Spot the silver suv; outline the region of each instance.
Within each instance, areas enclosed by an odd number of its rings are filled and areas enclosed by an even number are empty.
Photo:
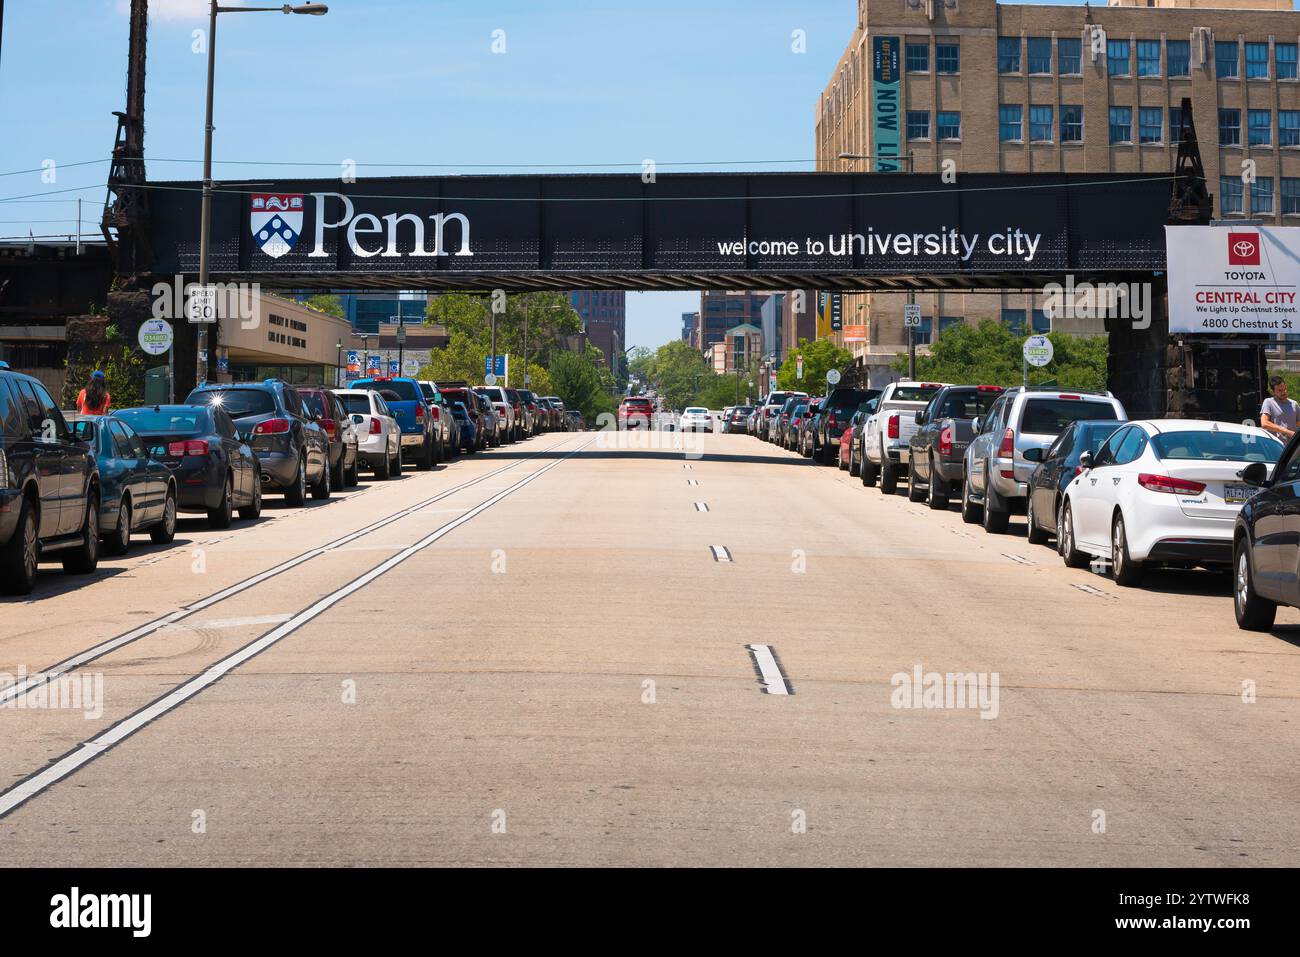
[[[972,424],[974,436],[964,454],[961,504],[962,518],[969,523],[982,522],[986,531],[997,533],[1006,531],[1010,514],[1024,514],[1027,500],[1028,479],[1038,464],[1024,459],[1024,452],[1031,448],[1048,448],[1062,431],[1076,421],[1100,419],[1128,419],[1121,403],[1108,392],[1097,393],[1035,388],[1013,387],[1004,392],[984,416],[976,418]]]

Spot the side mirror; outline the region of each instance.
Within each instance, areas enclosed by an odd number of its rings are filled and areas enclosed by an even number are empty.
[[[1022,454],[1023,459],[1030,462],[1042,462],[1045,455],[1045,450],[1041,448],[1032,448],[1024,450]]]
[[[973,434],[979,435],[978,434],[982,433],[983,429],[984,420],[982,416],[976,416],[972,421],[972,428]]]
[[[1079,466],[1084,469],[1089,469],[1093,467],[1093,454],[1089,451],[1085,451],[1080,455],[1079,462]]]
[[[1247,484],[1254,487],[1262,488],[1267,486],[1269,469],[1267,464],[1263,462],[1253,462],[1236,474]]]
[[[915,414],[915,421],[918,426],[923,425],[928,421],[928,418],[926,410],[921,410]]]

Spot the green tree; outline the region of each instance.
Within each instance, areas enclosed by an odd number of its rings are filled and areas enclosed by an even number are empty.
[[[567,348],[566,338],[582,332],[582,320],[563,293],[542,292],[505,296],[505,310],[496,316],[496,348],[498,354],[523,355],[525,322],[527,326],[528,357],[545,366],[553,356]],[[492,296],[450,293],[431,298],[426,309],[426,323],[443,325],[450,336],[463,335],[479,343],[486,355],[491,346],[492,326]]]
[[[852,353],[835,345],[831,339],[822,339],[810,342],[801,338],[798,349],[789,355],[779,369],[777,375],[778,389],[800,391],[818,395],[826,389],[826,375],[832,368],[844,373],[853,363]],[[801,380],[797,375],[797,354],[803,354],[803,376]]]
[[[553,391],[565,404],[566,408],[582,412],[589,425],[595,426],[600,414],[614,412],[616,405],[601,377],[601,371],[589,355],[566,351],[555,354],[548,369]]]
[[[307,298],[306,303],[309,307],[341,319],[347,318],[340,296],[331,294],[316,294]]]
[[[977,325],[963,323],[945,330],[927,356],[917,355],[917,378],[935,381],[988,384],[1008,386],[1022,383],[1023,344],[1026,337],[1014,334],[1005,324],[986,319]],[[1053,362],[1043,368],[1029,366],[1029,381],[1031,385],[1052,381],[1064,389],[1105,390],[1107,381],[1107,353],[1108,341],[1106,336],[1076,336],[1052,332],[1048,337],[1055,348]],[[906,372],[908,356],[900,354],[893,364],[895,371]]]

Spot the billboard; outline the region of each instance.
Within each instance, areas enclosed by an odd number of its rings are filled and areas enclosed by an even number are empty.
[[[871,108],[872,115],[871,152],[874,158],[873,169],[877,172],[899,172],[902,167],[902,134],[900,128],[900,38],[895,36],[873,36],[873,78]]]
[[[1277,335],[1297,333],[1297,294],[1300,290],[1300,227],[1238,226],[1166,226],[1168,274],[1169,328],[1171,333],[1211,334],[1250,333]]]

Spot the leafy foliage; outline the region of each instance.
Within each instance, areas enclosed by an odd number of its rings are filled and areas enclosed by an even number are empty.
[[[945,330],[927,356],[917,355],[917,378],[945,382],[1010,386],[1022,383],[1022,350],[1025,337],[1014,334],[1007,326],[992,320],[986,320],[976,325],[963,323]],[[1105,390],[1107,380],[1107,353],[1108,341],[1106,336],[1076,336],[1051,332],[1048,336],[1054,348],[1053,362],[1043,368],[1029,367],[1029,381],[1031,385],[1054,382],[1064,389]],[[907,355],[900,355],[893,364],[895,371],[904,372],[907,368]]]
[[[832,368],[844,373],[852,364],[854,356],[848,351],[835,345],[831,339],[822,339],[811,342],[801,339],[797,350],[788,355],[777,373],[778,389],[800,391],[816,395],[826,392],[826,375]],[[803,357],[803,377],[798,379],[797,356],[800,352]]]

